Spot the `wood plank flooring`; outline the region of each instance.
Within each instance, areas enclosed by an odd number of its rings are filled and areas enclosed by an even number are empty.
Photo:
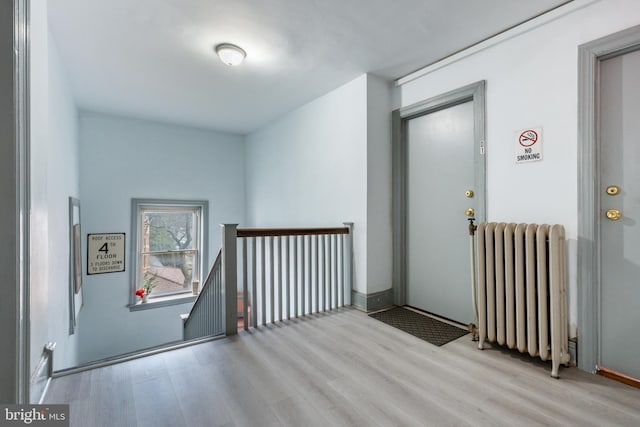
[[[640,426],[640,390],[573,368],[560,368],[560,381],[550,377],[550,365],[514,352],[493,348],[480,351],[468,335],[439,348],[351,309],[342,310],[284,322],[223,339],[55,379],[50,386],[46,403],[70,403],[71,426],[154,426],[305,426]]]

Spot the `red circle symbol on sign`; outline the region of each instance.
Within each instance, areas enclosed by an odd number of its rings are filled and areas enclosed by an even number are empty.
[[[537,142],[538,138],[538,134],[536,131],[532,130],[527,130],[523,132],[522,132],[519,137],[519,144],[524,147],[528,147],[532,146]]]

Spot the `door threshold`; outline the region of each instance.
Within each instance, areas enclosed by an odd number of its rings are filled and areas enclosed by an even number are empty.
[[[404,305],[403,307],[407,309],[411,310],[420,314],[428,316],[444,323],[451,324],[449,325],[455,326],[462,329],[468,330],[468,326],[462,323],[452,319],[445,317],[439,315],[410,305]]]
[[[599,367],[596,372],[596,374],[619,382],[629,385],[636,388],[640,388],[640,380],[610,369],[606,368]]]

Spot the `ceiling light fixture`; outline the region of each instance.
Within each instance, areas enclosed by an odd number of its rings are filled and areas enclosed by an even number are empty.
[[[216,45],[215,50],[222,62],[230,66],[236,66],[242,63],[246,56],[246,52],[238,46],[232,44],[226,43]]]

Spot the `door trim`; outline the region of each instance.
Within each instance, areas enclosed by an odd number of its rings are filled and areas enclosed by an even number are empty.
[[[598,191],[600,187],[599,164],[597,108],[599,83],[599,69],[601,61],[633,51],[640,48],[640,25],[639,25],[579,46],[578,69],[578,231],[578,262],[577,275],[579,308],[578,313],[578,368],[596,373],[601,356],[600,340],[602,323],[601,314],[601,275],[599,229],[599,204]]]
[[[392,116],[392,167],[393,239],[393,284],[395,305],[402,305],[406,304],[406,272],[407,238],[406,234],[407,180],[406,172],[407,156],[406,128],[408,120],[467,102],[472,101],[474,113],[474,141],[477,148],[474,155],[477,204],[476,219],[482,222],[486,217],[486,187],[485,156],[486,150],[485,135],[485,98],[486,82],[483,80],[393,111]]]
[[[0,125],[5,131],[2,136],[3,154],[1,173],[3,201],[3,215],[2,234],[4,238],[0,253],[4,264],[0,276],[4,283],[0,290],[0,322],[5,333],[3,341],[4,348],[0,357],[3,372],[0,379],[0,402],[25,404],[29,402],[30,363],[29,282],[29,185],[30,179],[29,172],[29,27],[29,0],[13,0],[0,4],[0,34],[0,55],[3,61],[0,66],[0,87],[4,96],[0,102]]]

